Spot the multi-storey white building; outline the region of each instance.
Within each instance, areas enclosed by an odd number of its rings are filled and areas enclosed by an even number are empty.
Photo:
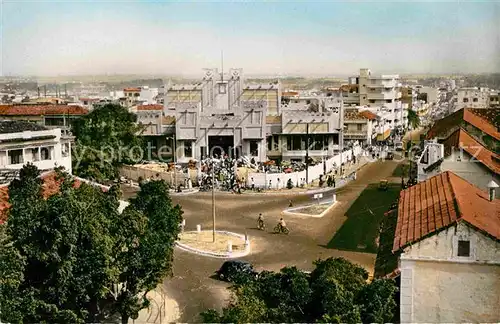
[[[467,87],[469,88],[459,88],[454,95],[453,100],[454,104],[450,107],[451,109],[450,114],[454,112],[463,108],[488,108],[490,95],[490,90],[487,88]]]
[[[64,167],[70,174],[72,170],[71,161],[71,139],[68,137],[61,137],[61,128],[49,129],[42,126],[27,122],[21,121],[0,121],[0,169],[4,169],[15,170],[20,169],[28,162],[32,163],[42,170],[48,170],[60,166]]]

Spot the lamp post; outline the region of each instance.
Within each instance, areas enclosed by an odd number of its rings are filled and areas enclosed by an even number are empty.
[[[216,227],[215,222],[215,172],[214,163],[212,160],[212,211],[213,229],[213,242],[215,243],[216,236],[215,231]]]
[[[306,185],[308,185],[309,181],[309,174],[308,170],[309,164],[309,123],[306,123],[306,158],[305,156],[306,162]]]

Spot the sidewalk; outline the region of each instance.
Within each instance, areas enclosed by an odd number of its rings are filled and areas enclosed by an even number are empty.
[[[351,163],[347,165],[344,173],[345,177],[339,175],[335,176],[336,186],[334,187],[327,187],[326,184],[327,176],[335,174],[332,172],[323,177],[325,182],[323,187],[319,187],[319,179],[314,180],[310,185],[302,188],[296,187],[290,189],[285,188],[277,190],[279,189],[264,190],[260,192],[254,191],[248,189],[244,192],[242,192],[242,195],[251,195],[272,194],[279,195],[302,194],[314,194],[332,190],[340,188],[344,186],[352,180],[353,180],[353,176],[349,177],[351,175],[362,168],[370,162],[367,158],[363,156],[359,156],[356,164]],[[235,193],[229,192],[217,192],[220,193],[234,194]]]

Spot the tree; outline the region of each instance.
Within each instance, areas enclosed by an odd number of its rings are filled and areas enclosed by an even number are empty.
[[[408,110],[408,122],[412,129],[417,129],[420,125],[420,118],[415,110],[409,109]]]
[[[116,179],[119,174],[119,167],[124,164],[130,164],[142,159],[143,148],[142,147],[142,140],[137,135],[142,127],[135,124],[136,116],[125,108],[116,104],[106,104],[97,107],[90,113],[74,121],[72,127],[72,131],[76,138],[76,144],[73,151],[73,169],[74,173],[82,177],[101,181],[109,179]]]
[[[369,284],[366,282],[368,275],[364,269],[341,258],[331,259],[319,260],[315,262],[316,269],[309,274],[303,272],[294,267],[286,267],[277,273],[265,271],[260,274],[257,279],[236,284],[231,287],[232,295],[230,303],[220,313],[213,309],[205,311],[201,315],[204,322],[240,323],[245,322],[317,322],[325,323],[364,322],[386,322],[392,320],[396,305],[393,298],[397,288],[392,280],[377,280]]]
[[[120,191],[116,186],[105,192],[99,188],[83,183],[77,187],[69,175],[58,171],[59,191],[45,200],[42,193],[42,183],[37,168],[29,164],[21,170],[19,179],[13,181],[9,187],[10,206],[7,224],[0,227],[0,319],[12,323],[32,322],[43,323],[77,323],[107,321],[112,320],[117,314],[121,316],[123,322],[127,322],[129,317],[136,318],[140,309],[149,305],[145,296],[167,275],[171,274],[174,242],[179,232],[179,222],[182,212],[179,206],[173,207],[166,191],[166,184],[162,181],[152,181],[141,186],[141,191],[122,214],[118,213]]]

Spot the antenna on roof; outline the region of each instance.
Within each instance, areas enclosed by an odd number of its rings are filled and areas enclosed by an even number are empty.
[[[221,49],[221,81],[223,81],[224,65],[223,49],[222,51]]]

